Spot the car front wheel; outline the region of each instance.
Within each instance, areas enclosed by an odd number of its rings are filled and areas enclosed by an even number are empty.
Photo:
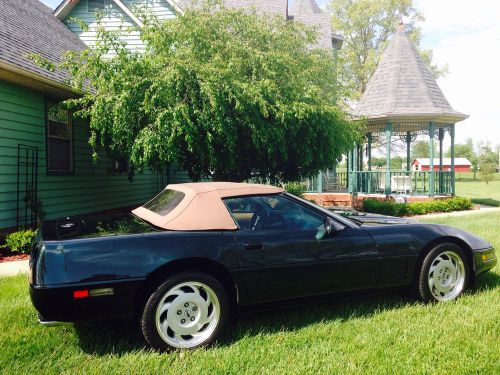
[[[217,280],[209,275],[197,272],[186,272],[173,276],[168,279],[153,292],[146,304],[142,316],[141,323],[143,334],[147,342],[155,349],[162,350],[181,349],[185,348],[189,349],[207,346],[214,342],[223,330],[228,320],[229,310],[228,300],[223,287]]]
[[[436,246],[425,257],[418,271],[415,289],[416,295],[425,302],[434,301],[450,301],[455,299],[462,294],[469,284],[469,269],[467,256],[461,248],[454,244],[450,243],[444,243]]]

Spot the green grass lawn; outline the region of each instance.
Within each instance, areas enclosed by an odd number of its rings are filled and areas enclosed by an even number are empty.
[[[495,179],[487,184],[479,179],[479,173],[476,177],[475,181],[472,173],[456,173],[456,195],[473,199],[474,203],[488,204],[488,202],[483,199],[490,199],[489,204],[496,205],[500,204],[500,173],[495,173]]]
[[[167,373],[212,374],[280,374],[284,373],[311,374],[357,373],[362,374],[500,374],[500,271],[496,270],[479,278],[476,289],[457,301],[449,303],[425,305],[416,302],[399,293],[382,293],[376,296],[299,307],[287,310],[267,312],[241,317],[219,345],[206,350],[160,354],[147,349],[137,327],[133,325],[80,324],[76,326],[46,328],[36,324],[36,313],[28,298],[26,276],[0,279],[0,373],[10,374],[73,373],[98,374],[124,373],[153,374]],[[463,228],[482,236],[500,249],[500,213],[471,214],[469,221],[465,216],[435,219],[427,218],[421,221],[445,223]]]

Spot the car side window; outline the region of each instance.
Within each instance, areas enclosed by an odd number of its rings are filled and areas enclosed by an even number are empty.
[[[241,230],[317,230],[321,228],[324,221],[322,216],[280,195],[264,195],[262,196],[254,196],[231,198],[225,199],[226,206]]]

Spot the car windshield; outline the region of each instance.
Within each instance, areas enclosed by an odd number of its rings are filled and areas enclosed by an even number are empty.
[[[359,225],[360,223],[352,218],[344,215],[339,215],[339,214],[335,212],[318,205],[315,203],[296,196],[288,193],[284,193],[284,195],[291,197],[296,200],[298,200],[310,206],[314,206],[317,209],[333,217],[338,221],[349,226],[352,226],[352,224]]]
[[[143,207],[160,215],[164,216],[171,212],[185,197],[185,193],[175,190],[165,189],[155,197],[144,205]]]

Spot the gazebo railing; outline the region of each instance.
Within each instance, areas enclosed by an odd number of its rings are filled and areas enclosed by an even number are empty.
[[[315,193],[319,192],[324,193],[347,192],[348,182],[348,177],[349,177],[347,172],[336,172],[329,169],[322,172],[316,176],[310,178],[303,181],[305,188],[306,192]]]
[[[389,189],[386,189],[386,172],[382,170],[374,171],[355,171],[350,174],[347,172],[334,172],[327,170],[318,175],[303,181],[306,192],[321,193],[349,192],[354,193],[376,194],[397,193],[416,195],[430,195],[431,171],[390,171],[390,184]],[[448,195],[452,194],[452,171],[434,171],[434,194],[444,195]]]
[[[386,189],[386,171],[354,171],[352,174],[352,185],[350,191],[355,193],[378,194],[384,194],[389,191],[391,193],[399,193],[419,195],[426,195],[430,194],[431,171],[390,171],[390,187]],[[448,171],[434,171],[434,193],[445,195],[452,194],[452,172]]]

